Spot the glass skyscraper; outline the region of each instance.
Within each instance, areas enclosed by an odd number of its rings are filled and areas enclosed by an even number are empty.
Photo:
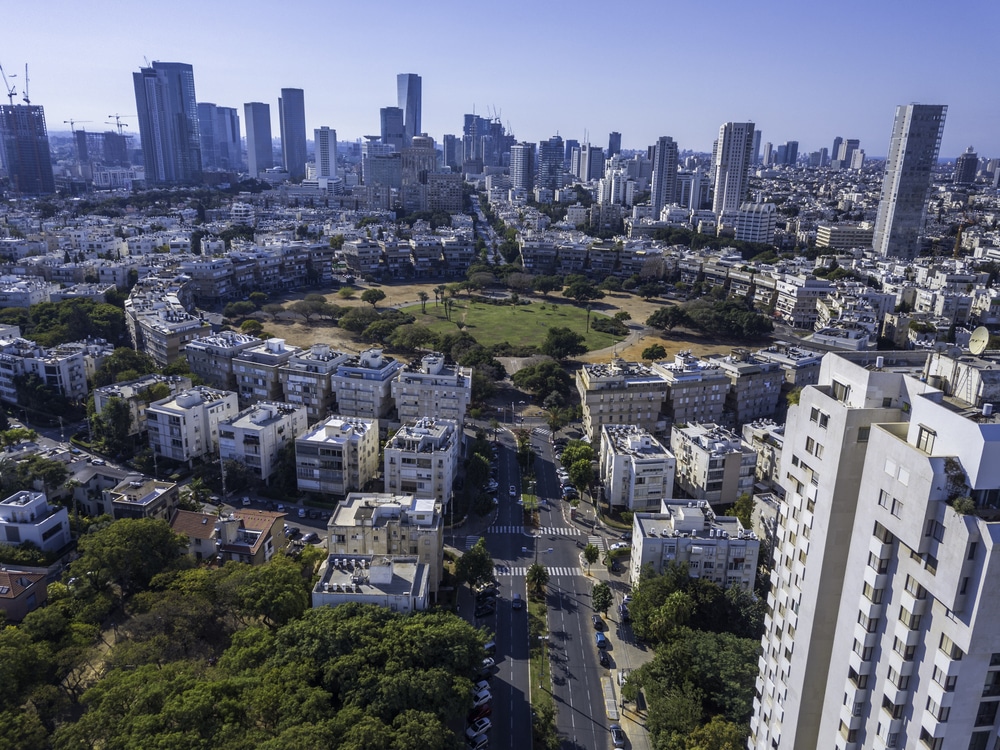
[[[274,166],[270,112],[270,106],[266,103],[256,102],[244,103],[247,150],[248,170],[251,177],[256,179],[260,173]]]
[[[145,180],[151,184],[187,184],[201,182],[202,173],[200,128],[196,101],[193,68],[190,64],[154,61],[151,67],[141,69],[133,75],[141,142],[145,167]]]
[[[278,102],[283,165],[289,176],[289,180],[300,181],[305,177],[306,171],[305,166],[307,157],[306,146],[306,126],[304,108],[304,94],[303,89],[283,88]]]
[[[409,147],[414,136],[421,134],[421,114],[422,80],[419,75],[411,73],[397,74],[397,92],[398,108],[402,110],[404,115],[404,147]]]

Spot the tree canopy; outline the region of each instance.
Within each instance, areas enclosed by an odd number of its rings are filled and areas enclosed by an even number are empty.
[[[561,360],[587,352],[583,335],[564,327],[550,327],[541,348],[542,352],[557,360]]]

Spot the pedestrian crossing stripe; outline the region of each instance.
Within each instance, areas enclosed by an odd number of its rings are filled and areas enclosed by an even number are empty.
[[[559,566],[544,566],[545,571],[552,577],[563,576],[579,576],[584,574],[583,570],[577,567]],[[494,570],[495,575],[500,575],[516,577],[523,577],[527,575],[528,566],[513,566],[495,565]]]
[[[604,541],[602,537],[598,536],[588,536],[588,544],[594,545],[600,551],[604,551]]]
[[[466,536],[465,550],[471,550],[479,540],[480,537],[472,535]]]
[[[520,525],[495,525],[488,528],[486,533],[495,534],[525,534],[532,536],[539,533],[543,536],[561,535],[570,536],[577,536],[583,533],[580,529],[573,527],[546,527],[527,529]]]

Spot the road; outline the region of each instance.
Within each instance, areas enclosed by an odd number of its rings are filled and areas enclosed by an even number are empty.
[[[494,704],[491,746],[504,748],[531,747],[530,692],[545,689],[553,693],[557,714],[557,727],[565,750],[594,750],[611,747],[609,724],[600,678],[614,676],[616,635],[608,631],[612,670],[600,666],[595,642],[590,597],[591,588],[596,579],[586,576],[581,557],[582,549],[589,542],[587,530],[574,525],[563,518],[559,486],[547,431],[537,429],[532,437],[536,454],[536,492],[543,503],[539,530],[524,530],[522,509],[507,491],[509,485],[521,486],[513,435],[504,430],[498,437],[498,508],[484,537],[495,564],[501,592],[496,614],[475,621],[496,634],[498,672],[493,682]],[[527,663],[529,648],[526,610],[513,611],[509,600],[515,591],[526,597],[525,575],[528,567],[536,561],[545,566],[550,576],[547,600],[552,681],[549,685],[529,685]],[[472,601],[470,596],[462,611],[471,617]],[[460,548],[474,543],[476,536],[470,536]]]

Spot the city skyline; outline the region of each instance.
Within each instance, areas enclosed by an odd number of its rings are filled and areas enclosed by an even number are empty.
[[[993,128],[1000,106],[989,94],[993,83],[988,51],[967,43],[963,34],[932,35],[939,28],[930,2],[909,3],[905,12],[848,1],[841,16],[865,20],[861,31],[834,33],[835,20],[821,9],[775,1],[749,7],[724,1],[712,18],[692,2],[668,7],[641,3],[618,22],[626,30],[632,17],[645,29],[665,24],[678,31],[671,39],[671,58],[690,60],[701,84],[675,89],[656,73],[660,37],[630,37],[628,42],[592,53],[623,56],[630,64],[593,66],[586,75],[567,70],[554,77],[542,71],[535,56],[511,54],[495,67],[463,44],[434,44],[434,39],[466,39],[491,33],[496,20],[475,10],[436,13],[433,23],[421,9],[394,3],[380,20],[378,55],[350,45],[324,50],[324,66],[312,66],[298,37],[275,37],[272,26],[249,6],[223,2],[208,7],[178,0],[172,13],[157,17],[157,44],[135,33],[134,17],[103,1],[86,7],[66,2],[18,8],[20,35],[11,35],[0,61],[21,98],[25,61],[30,65],[32,102],[45,106],[49,132],[67,131],[69,118],[91,132],[111,129],[108,112],[135,114],[130,75],[146,65],[144,59],[193,65],[199,100],[239,109],[248,101],[271,104],[272,132],[279,132],[276,107],[281,88],[302,88],[308,101],[306,131],[325,125],[336,129],[345,142],[379,131],[379,109],[397,104],[396,75],[410,71],[422,77],[422,129],[440,143],[444,134],[460,132],[464,113],[499,114],[519,141],[540,142],[555,134],[604,147],[611,131],[621,132],[623,149],[644,149],[666,133],[682,150],[709,152],[721,122],[753,120],[767,142],[799,141],[801,154],[827,147],[835,135],[859,139],[870,158],[886,156],[894,108],[901,103],[947,103],[950,119],[941,146],[941,158],[955,158],[971,145],[984,157],[1000,155],[1000,134]],[[555,60],[581,54],[576,45],[589,5],[573,13],[514,2],[510,17],[530,11],[535,22],[521,32],[519,44]],[[1000,18],[1000,11],[991,4],[959,0],[955,15],[986,29]],[[334,24],[334,10],[293,2],[282,13]],[[934,54],[910,57],[903,67],[898,53],[901,46],[932,49]],[[67,70],[58,49],[78,49],[76,63]],[[727,53],[718,55],[705,47],[710,37],[694,32],[712,21],[711,46]],[[638,94],[626,97],[611,95],[616,85]],[[137,120],[129,118],[127,132],[138,134]],[[81,29],[86,31],[86,46],[80,50]],[[330,69],[344,71],[331,82]]]

